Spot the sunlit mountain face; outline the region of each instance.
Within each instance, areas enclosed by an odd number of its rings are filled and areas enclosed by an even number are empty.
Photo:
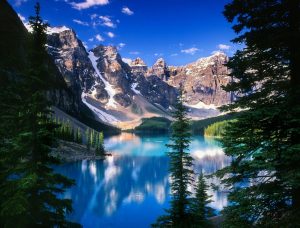
[[[57,171],[66,175],[76,180],[77,185],[68,191],[64,197],[73,199],[74,212],[70,215],[70,219],[79,222],[85,227],[147,227],[154,222],[156,218],[164,213],[164,209],[168,208],[170,197],[170,179],[168,171],[169,158],[165,154],[168,149],[164,146],[169,141],[167,136],[153,137],[141,137],[131,134],[125,133],[121,135],[108,138],[105,143],[107,150],[111,152],[112,156],[103,161],[85,161],[67,164],[57,167]],[[200,136],[192,140],[190,152],[194,158],[194,169],[196,173],[204,172],[206,174],[210,174],[221,168],[229,164],[230,158],[226,157],[217,142],[213,140],[206,140]],[[217,211],[221,210],[227,203],[227,190],[221,187],[217,191],[210,189],[208,194],[212,196],[212,201],[211,206]],[[219,180],[215,178],[208,180],[208,184],[219,184]],[[125,218],[126,220],[126,225],[123,224]]]

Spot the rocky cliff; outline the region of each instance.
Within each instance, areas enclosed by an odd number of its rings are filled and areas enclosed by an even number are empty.
[[[187,99],[187,104],[196,107],[207,106],[211,105],[220,106],[231,102],[231,95],[223,90],[221,86],[227,85],[231,79],[228,75],[229,73],[227,68],[224,64],[228,63],[228,57],[222,52],[217,52],[212,55],[206,58],[202,58],[193,63],[187,65],[182,67],[169,67],[170,75],[167,81],[168,84],[177,88],[182,85],[186,93]]]

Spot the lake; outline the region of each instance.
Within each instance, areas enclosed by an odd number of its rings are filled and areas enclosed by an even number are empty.
[[[68,218],[81,224],[85,227],[100,227],[107,228],[111,227],[130,228],[136,227],[140,228],[147,227],[154,223],[157,217],[164,214],[164,209],[168,208],[170,199],[169,195],[170,191],[169,181],[168,164],[169,160],[165,153],[168,150],[165,145],[169,140],[167,136],[139,136],[128,133],[123,133],[120,135],[111,137],[105,140],[105,146],[107,151],[111,152],[114,155],[103,161],[83,161],[64,164],[56,168],[56,171],[76,180],[76,185],[65,193],[64,198],[72,198],[74,211]],[[190,147],[190,152],[195,159],[194,166],[195,173],[203,172],[206,174],[210,174],[230,164],[230,158],[225,156],[222,149],[217,141],[199,136],[193,137]],[[219,212],[227,203],[227,192],[221,188],[217,191],[209,190],[213,202],[209,205]],[[220,184],[217,179],[210,179],[208,183]]]

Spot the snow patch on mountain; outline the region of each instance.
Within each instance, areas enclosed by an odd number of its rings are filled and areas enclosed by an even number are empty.
[[[93,111],[98,117],[98,118],[107,123],[116,123],[120,121],[114,116],[109,114],[104,111],[99,109],[92,105],[87,102],[86,99],[87,94],[83,92],[81,98],[82,98],[82,102],[87,105],[89,109]]]
[[[132,91],[133,91],[137,94],[140,94],[141,96],[141,92],[135,88],[138,86],[138,83],[132,83],[131,87]]]
[[[212,56],[207,57],[198,59],[197,61],[189,65],[189,67],[191,67],[202,70],[206,69],[207,67],[215,65],[217,61],[225,61],[227,57],[225,53],[224,52],[216,51],[218,52],[214,52]],[[188,72],[186,73],[190,73],[192,72]],[[187,70],[189,70],[188,68]]]
[[[114,96],[116,93],[115,89],[112,86],[101,74],[99,71],[99,69],[97,67],[97,62],[98,58],[96,57],[92,51],[88,52],[89,56],[88,56],[91,61],[96,73],[97,73],[98,77],[103,81],[105,85],[105,89],[107,92],[109,96],[109,100],[107,104],[106,105],[107,107],[111,107],[116,108],[117,103],[114,99]],[[94,86],[95,88],[95,85]]]
[[[71,30],[71,29],[65,26],[61,26],[57,27],[48,27],[47,30],[47,34],[50,34],[48,35],[56,33],[58,34],[65,31],[70,30]]]
[[[202,109],[212,109],[217,110],[217,106],[213,105],[215,104],[210,104],[208,105],[200,101],[201,102],[196,103],[198,104],[193,105],[187,104],[185,103],[186,106],[191,108]]]

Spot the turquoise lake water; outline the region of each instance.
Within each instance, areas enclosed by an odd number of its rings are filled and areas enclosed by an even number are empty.
[[[57,171],[77,181],[76,185],[65,193],[64,198],[72,198],[74,211],[68,218],[79,223],[85,227],[118,228],[137,228],[150,227],[157,217],[164,214],[164,209],[168,209],[170,192],[168,166],[169,160],[165,153],[168,150],[165,145],[169,141],[167,136],[139,136],[127,133],[124,133],[120,135],[111,137],[105,140],[105,148],[114,155],[103,161],[83,161],[72,163],[67,163],[56,168]],[[196,173],[203,172],[206,174],[210,174],[226,166],[230,163],[230,158],[225,156],[221,147],[216,141],[198,136],[193,138],[190,147],[190,152],[194,159],[194,169]],[[221,210],[227,203],[227,192],[220,189],[217,191],[209,190],[213,202],[209,205],[217,211]],[[220,184],[217,179],[209,179],[208,183]]]

